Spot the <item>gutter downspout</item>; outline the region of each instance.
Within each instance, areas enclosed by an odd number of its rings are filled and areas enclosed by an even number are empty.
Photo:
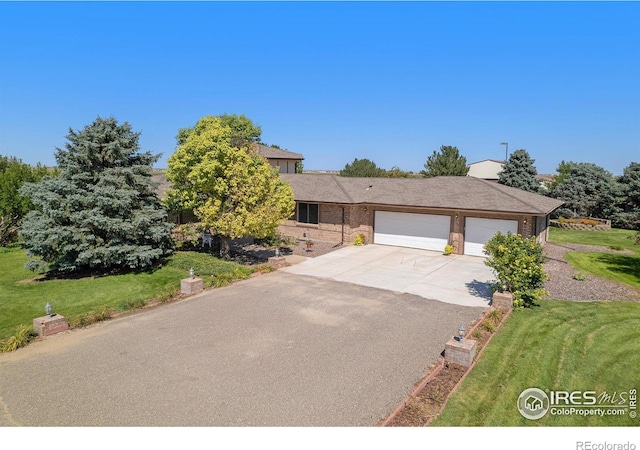
[[[346,207],[342,206],[342,215],[341,234],[341,241],[340,245],[343,245],[344,243],[344,236],[345,218],[345,208]]]

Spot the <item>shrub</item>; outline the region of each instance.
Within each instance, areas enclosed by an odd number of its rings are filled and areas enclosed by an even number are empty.
[[[69,324],[70,328],[78,328],[90,325],[99,322],[108,320],[112,318],[115,312],[114,310],[107,307],[100,308],[101,309],[74,317],[69,320]]]
[[[500,323],[502,319],[504,312],[500,309],[494,308],[487,314],[486,318],[492,321],[496,324]]]
[[[171,235],[177,249],[182,250],[192,249],[196,247],[203,231],[202,225],[198,223],[188,223],[187,224],[177,225],[172,231]]]
[[[367,241],[366,237],[363,233],[359,233],[356,237],[355,242],[354,240],[354,245],[358,246],[362,246],[367,244]]]
[[[573,276],[573,279],[579,281],[583,281],[587,278],[585,274],[580,272],[575,272]]]
[[[485,244],[485,253],[489,256],[485,262],[486,265],[492,268],[497,278],[494,284],[496,290],[512,292],[514,300],[514,307],[519,308],[535,304],[546,292],[543,288],[544,282],[548,277],[543,268],[544,258],[541,245],[533,238],[525,239],[521,235],[509,233],[505,234],[498,232],[492,239]]]
[[[16,330],[14,335],[4,340],[0,341],[0,353],[7,352],[15,351],[19,348],[26,346],[30,341],[34,339],[37,335],[32,327],[27,325],[20,325]]]
[[[493,321],[489,320],[484,320],[481,326],[486,330],[491,333],[493,333],[497,330],[496,326]]]
[[[450,244],[447,244],[444,249],[444,254],[446,255],[450,255],[453,251],[455,249],[454,245]]]

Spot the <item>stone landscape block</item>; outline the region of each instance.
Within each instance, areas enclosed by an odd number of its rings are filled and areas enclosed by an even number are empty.
[[[69,329],[69,326],[64,316],[58,314],[50,315],[40,317],[33,319],[33,327],[36,332],[42,337],[58,333]]]
[[[494,292],[492,302],[492,307],[499,308],[504,310],[508,310],[512,309],[513,305],[513,297],[512,293],[506,293]]]
[[[268,260],[268,265],[277,270],[286,266],[286,260],[284,256],[279,256],[281,257],[269,257]]]
[[[181,291],[183,294],[192,295],[197,294],[203,291],[203,280],[199,278],[187,279],[181,279]]]
[[[465,338],[461,343],[457,338],[452,338],[445,344],[445,360],[468,367],[472,364],[476,354],[477,345],[477,341]]]

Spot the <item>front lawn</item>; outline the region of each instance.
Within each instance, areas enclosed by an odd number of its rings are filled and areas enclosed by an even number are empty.
[[[636,232],[631,230],[616,229],[612,229],[608,231],[587,231],[571,230],[554,227],[549,227],[549,241],[557,243],[571,243],[587,245],[592,245],[608,247],[612,247],[631,250],[640,256],[640,245],[635,245],[633,240],[629,238],[635,236]]]
[[[567,261],[575,269],[631,286],[640,290],[640,245],[634,244],[634,240],[627,238],[635,236],[635,231],[616,229],[608,231],[579,231],[556,228],[551,227],[549,237],[551,242],[560,243],[570,243],[603,246],[618,250],[625,249],[634,253],[573,252],[568,252],[565,257]]]
[[[191,252],[179,252],[173,255],[164,266],[152,272],[133,273],[92,278],[44,280],[23,268],[27,258],[23,249],[0,249],[0,340],[12,336],[19,324],[31,325],[34,318],[44,315],[44,305],[48,302],[53,306],[54,312],[64,315],[70,323],[82,316],[106,309],[121,311],[144,305],[148,301],[154,299],[166,299],[179,292],[181,279],[188,277],[189,267],[194,267],[195,273],[204,280],[207,286],[224,284],[235,279],[246,278],[253,270],[233,262],[224,261],[207,254]]]
[[[546,391],[596,391],[598,396],[605,392],[620,402],[622,392],[628,406],[628,391],[640,388],[638,379],[640,330],[640,304],[631,302],[601,302],[585,303],[543,300],[538,307],[513,312],[489,345],[476,365],[450,399],[441,416],[432,422],[434,426],[640,426],[640,418],[631,418],[628,409],[623,416],[606,416],[555,415],[550,412],[537,421],[524,418],[517,409],[517,399],[524,389],[535,387]]]

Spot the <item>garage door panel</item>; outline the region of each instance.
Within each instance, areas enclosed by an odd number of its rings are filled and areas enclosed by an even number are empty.
[[[465,229],[464,254],[475,256],[486,256],[483,252],[484,244],[487,242],[498,232],[505,234],[509,232],[518,233],[518,223],[516,220],[494,219],[467,217],[465,221]]]
[[[380,244],[443,251],[449,239],[450,221],[450,216],[392,212],[384,211],[375,211],[375,218],[374,242]]]

